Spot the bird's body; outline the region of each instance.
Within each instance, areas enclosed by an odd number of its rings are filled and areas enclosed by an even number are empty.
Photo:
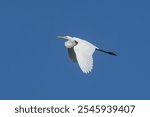
[[[84,73],[88,73],[91,72],[91,71],[93,67],[93,52],[94,54],[95,50],[97,50],[113,55],[117,55],[111,52],[108,52],[100,49],[94,45],[87,41],[76,37],[66,36],[58,36],[58,38],[63,38],[69,40],[65,42],[65,46],[68,48],[68,52],[70,59],[74,60],[73,61],[78,63],[81,69]]]

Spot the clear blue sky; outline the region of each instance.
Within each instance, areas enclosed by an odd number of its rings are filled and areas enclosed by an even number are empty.
[[[150,99],[150,30],[150,0],[23,0],[1,0],[0,3],[0,99]],[[68,57],[66,48],[64,46],[64,40],[58,39],[55,37],[58,35],[69,35],[79,37],[88,40],[100,48],[112,51],[118,53],[117,57],[107,55],[103,53],[97,52],[94,55],[94,67],[93,72],[87,75],[83,74],[78,65],[73,63]]]

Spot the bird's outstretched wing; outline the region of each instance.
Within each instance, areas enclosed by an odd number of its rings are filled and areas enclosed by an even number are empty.
[[[95,50],[95,46],[91,44],[86,42],[87,43],[78,43],[75,47],[74,45],[74,49],[78,63],[81,69],[84,73],[88,73],[91,72],[91,71],[93,67],[93,57],[92,56]]]
[[[73,48],[68,48],[68,54],[71,60],[73,60],[73,62],[77,62],[76,54],[75,53]]]

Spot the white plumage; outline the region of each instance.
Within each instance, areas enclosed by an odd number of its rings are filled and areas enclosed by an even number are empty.
[[[78,40],[78,44],[74,47],[74,52],[75,50],[77,60],[79,65],[81,69],[84,73],[88,73],[91,72],[91,71],[93,67],[93,54],[96,48],[97,47],[93,45],[86,41],[82,40]]]
[[[114,53],[105,51],[100,49],[94,45],[85,40],[80,39],[80,38],[68,36],[58,36],[56,37],[65,39],[69,40],[65,42],[65,46],[68,48],[68,52],[69,56],[73,61],[78,63],[79,65],[79,66],[84,73],[90,73],[93,67],[93,52],[94,54],[95,50],[97,50],[113,55],[117,55]]]

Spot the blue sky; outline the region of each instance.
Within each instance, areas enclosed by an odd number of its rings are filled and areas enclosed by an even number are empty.
[[[17,0],[1,0],[0,3],[0,99],[91,99],[150,99],[150,51],[150,9],[148,0],[27,0],[23,1]],[[107,55],[103,53],[97,52],[94,55],[94,69],[89,75],[83,74],[78,65],[73,63],[68,57],[66,48],[64,46],[64,40],[58,39],[55,37],[58,35],[69,35],[79,37],[87,40],[94,44],[100,48],[118,53],[117,57]]]

